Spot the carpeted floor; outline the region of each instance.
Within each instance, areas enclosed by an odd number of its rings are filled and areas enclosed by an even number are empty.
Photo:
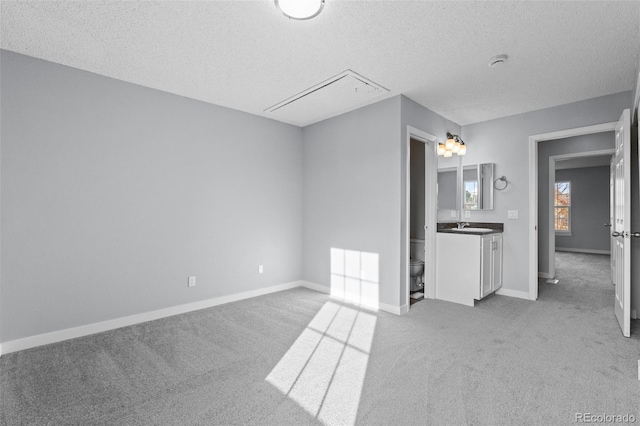
[[[623,338],[613,313],[613,288],[609,282],[608,256],[558,253],[557,266],[558,285],[541,283],[537,302],[494,295],[470,307],[429,299],[413,305],[410,313],[402,317],[358,309],[329,300],[325,295],[306,289],[296,289],[2,356],[0,360],[0,420],[3,425],[31,424],[90,425],[98,424],[153,425],[302,425],[306,424],[505,425],[548,425],[575,424],[576,413],[633,415],[640,422],[640,381],[637,374],[640,355],[640,332],[637,321],[632,321],[632,338]]]

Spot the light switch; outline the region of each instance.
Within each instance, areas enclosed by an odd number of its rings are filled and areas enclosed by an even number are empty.
[[[470,218],[470,213],[472,213],[468,210],[465,210],[464,214],[465,216],[465,218]]]
[[[508,219],[514,220],[519,218],[519,214],[518,210],[508,210],[507,220]]]

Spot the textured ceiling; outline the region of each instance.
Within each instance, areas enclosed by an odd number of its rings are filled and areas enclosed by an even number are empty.
[[[172,1],[150,2],[120,1],[54,2],[2,1],[0,10],[1,48],[134,83],[263,116],[271,116],[265,109],[349,68],[390,90],[386,97],[402,94],[451,120],[462,125],[633,89],[635,63],[640,45],[640,1],[552,1],[548,2],[498,1],[352,1],[328,0],[320,16],[308,21],[289,20],[278,11],[271,0],[250,1]],[[509,55],[509,62],[498,68],[488,68],[489,57],[503,53]],[[279,121],[294,122],[278,115]]]

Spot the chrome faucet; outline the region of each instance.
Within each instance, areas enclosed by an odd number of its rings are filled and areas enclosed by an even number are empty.
[[[458,225],[458,229],[464,229],[465,226],[469,226],[470,224],[467,222],[458,222],[457,225]]]

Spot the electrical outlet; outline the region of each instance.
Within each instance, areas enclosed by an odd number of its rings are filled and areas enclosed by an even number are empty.
[[[258,272],[259,274],[263,274],[264,272],[264,265],[260,264],[258,266]]]
[[[469,214],[472,213],[468,210],[465,210],[464,214],[465,216],[465,218],[470,218],[471,215]]]
[[[519,218],[519,214],[518,210],[508,210],[507,215],[507,219],[514,220],[518,219]]]
[[[451,211],[450,216],[450,217],[455,218],[457,213],[456,211]]]
[[[188,287],[194,287],[196,284],[196,277],[194,276],[189,276],[188,279]]]

